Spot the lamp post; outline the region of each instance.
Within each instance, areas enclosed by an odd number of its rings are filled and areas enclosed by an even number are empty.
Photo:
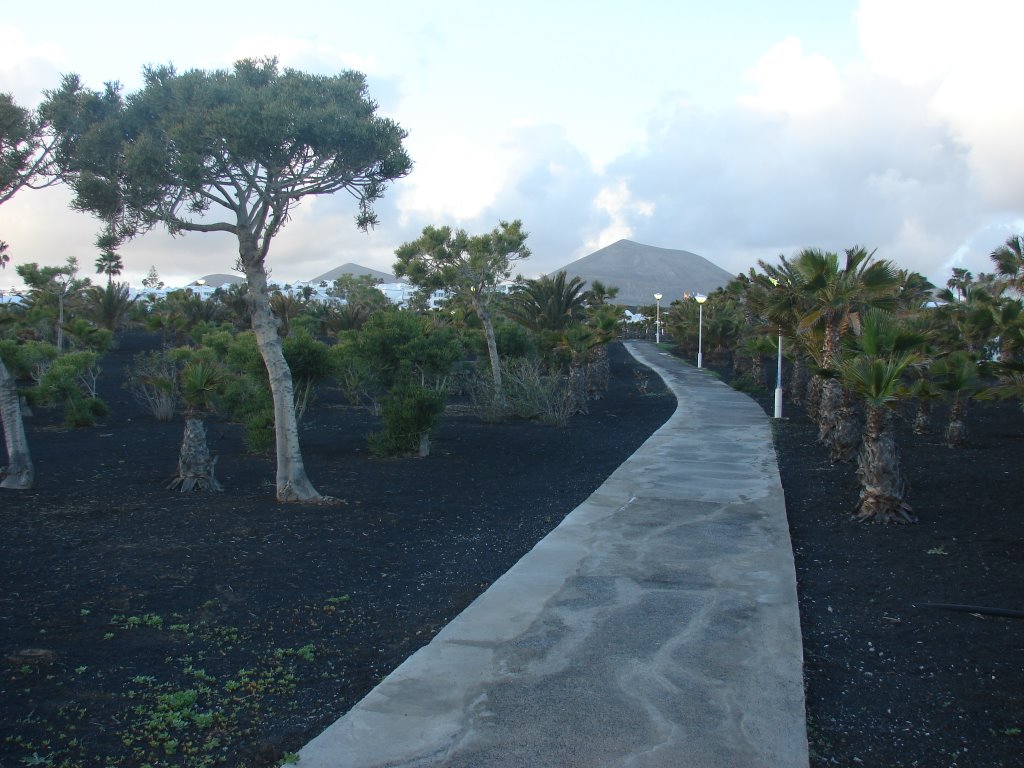
[[[698,302],[699,308],[699,330],[698,345],[697,366],[698,370],[702,368],[703,359],[702,352],[702,311],[703,303],[707,300],[707,296],[702,294],[698,294],[693,298]]]
[[[775,390],[774,409],[774,418],[778,419],[782,419],[782,402],[783,398],[782,379],[782,331],[780,326],[778,334],[778,349],[777,372],[777,385]]]
[[[656,344],[660,344],[660,301],[662,298],[662,293],[655,293],[654,297],[656,300]]]
[[[783,398],[782,379],[783,352],[782,347],[782,329],[779,325],[778,332],[777,363],[777,382],[774,399],[774,418],[778,419],[782,419],[782,402]],[[773,277],[769,279],[774,287],[778,287],[778,280]]]

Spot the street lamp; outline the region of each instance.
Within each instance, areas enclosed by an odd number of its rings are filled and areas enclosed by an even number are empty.
[[[662,293],[654,293],[654,298],[656,299],[656,303],[657,308],[656,313],[656,344],[660,344],[660,301],[662,298]]]
[[[783,354],[782,341],[782,330],[780,325],[778,331],[777,364],[777,384],[774,397],[774,418],[778,419],[782,419],[782,403],[783,399],[782,378]],[[778,287],[778,280],[774,278],[768,278],[774,287]]]
[[[783,398],[782,379],[782,332],[780,326],[778,336],[778,351],[777,374],[777,385],[775,390],[774,411],[774,418],[778,419],[782,419],[782,402]]]
[[[702,352],[702,309],[703,303],[707,300],[707,296],[702,294],[698,294],[693,298],[698,302],[699,308],[699,330],[698,345],[697,368],[701,370],[703,361]]]

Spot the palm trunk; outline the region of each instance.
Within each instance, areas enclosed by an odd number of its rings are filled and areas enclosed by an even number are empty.
[[[751,356],[751,377],[757,386],[763,388],[765,387],[765,379],[763,361],[761,354],[759,352]]]
[[[572,413],[587,413],[586,383],[584,366],[580,355],[576,353],[572,353],[569,370],[569,394],[572,401]]]
[[[825,380],[820,376],[816,375],[812,375],[807,383],[805,401],[805,409],[808,416],[811,421],[817,424],[819,421],[819,409]]]
[[[608,390],[610,375],[610,365],[607,344],[600,344],[593,348],[590,362],[588,366],[588,391],[592,392],[595,400]]]
[[[966,403],[958,391],[954,396],[950,409],[949,420],[945,432],[945,441],[950,448],[962,448],[967,446],[969,441],[969,433],[967,425],[964,419],[966,410]]]
[[[240,238],[240,252],[248,283],[252,325],[260,352],[267,369],[274,408],[276,465],[276,499],[281,502],[321,502],[325,499],[315,488],[306,475],[299,442],[292,377],[283,353],[281,341],[277,331],[277,323],[270,306],[266,273],[255,244]]]
[[[798,353],[794,355],[791,370],[791,383],[789,389],[789,398],[792,403],[798,405],[802,405],[804,400],[803,392],[805,385],[806,366],[802,354]]]
[[[915,434],[920,435],[926,435],[931,433],[931,404],[926,398],[919,398],[912,429]]]
[[[910,507],[905,500],[906,487],[901,473],[899,455],[891,426],[891,414],[883,407],[868,405],[863,441],[858,456],[857,475],[861,485],[860,497],[856,512],[858,519],[865,522],[886,523],[901,523],[914,522]]]
[[[168,485],[169,489],[180,488],[181,493],[196,490],[206,490],[221,491],[222,487],[213,474],[217,458],[211,458],[207,443],[204,423],[200,418],[188,417],[186,421],[179,457],[178,475]]]
[[[860,438],[853,409],[849,406],[841,383],[835,379],[826,379],[823,384],[821,401],[818,413],[819,441],[827,447],[832,461],[848,460],[854,455]]]
[[[20,490],[32,489],[34,482],[34,469],[25,432],[21,405],[14,381],[4,363],[0,360],[0,413],[4,432],[8,463],[0,478],[0,488]]]

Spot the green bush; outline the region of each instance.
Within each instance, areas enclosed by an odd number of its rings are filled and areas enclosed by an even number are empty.
[[[379,456],[397,456],[415,454],[425,456],[429,451],[429,433],[436,425],[445,408],[445,397],[442,392],[426,389],[409,378],[395,385],[381,401],[382,430],[369,436],[370,451]]]
[[[163,350],[140,353],[136,355],[126,372],[125,386],[140,404],[144,406],[158,421],[171,421],[176,413],[179,393],[178,386],[178,367],[174,358],[170,352]]]

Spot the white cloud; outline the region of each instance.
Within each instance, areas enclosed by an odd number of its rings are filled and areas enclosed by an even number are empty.
[[[835,105],[841,97],[841,81],[832,63],[822,55],[805,53],[799,39],[790,37],[777,44],[760,59],[756,66],[745,73],[745,80],[752,82],[758,87],[754,95],[742,95],[737,99],[740,104],[754,109],[798,115],[810,113]]]
[[[594,200],[594,208],[606,214],[609,220],[606,226],[593,238],[588,240],[585,245],[585,251],[592,252],[622,239],[632,238],[634,230],[631,222],[637,218],[648,218],[653,215],[655,207],[653,203],[634,199],[625,180],[621,178],[601,188]]]
[[[991,204],[1011,208],[1024,206],[1024,101],[1018,97],[1021,71],[1019,47],[1013,37],[1024,25],[1024,4],[1016,0],[977,0],[969,4],[955,0],[863,0],[858,13],[859,32],[866,62],[874,71],[901,82],[930,88],[932,95],[928,106],[931,114],[949,124],[960,141],[968,148],[971,166],[979,186]]]
[[[31,44],[19,28],[0,23],[0,72],[0,90],[12,93],[17,104],[26,107],[34,107],[40,101],[42,90],[56,88],[59,83],[59,73],[67,67],[61,48],[51,43]]]
[[[422,136],[414,130],[405,144],[416,166],[399,194],[399,205],[404,222],[423,217],[440,222],[458,223],[473,219],[489,207],[508,181],[511,169],[516,161],[516,153],[505,146],[481,143],[470,136],[452,132]]]

